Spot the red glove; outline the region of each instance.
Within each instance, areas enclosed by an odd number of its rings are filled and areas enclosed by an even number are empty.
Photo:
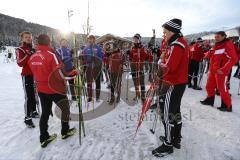
[[[72,77],[80,74],[80,72],[76,70],[71,70],[73,71],[67,72],[67,76],[71,76]]]

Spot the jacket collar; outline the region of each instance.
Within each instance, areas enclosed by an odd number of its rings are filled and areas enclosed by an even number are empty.
[[[32,44],[28,44],[24,42],[22,44],[23,47],[32,48]]]
[[[134,43],[134,48],[142,48],[142,43],[141,42],[139,43]]]
[[[230,39],[226,38],[225,39],[219,42],[216,42],[216,45],[221,45],[225,43],[225,42],[229,40]]]
[[[175,41],[177,39],[183,36],[182,33],[177,33],[175,34],[169,39],[168,44],[171,45],[171,43]]]

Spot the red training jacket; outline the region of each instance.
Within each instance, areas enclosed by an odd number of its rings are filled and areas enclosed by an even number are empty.
[[[28,61],[30,59],[31,53],[30,55],[31,46],[24,43],[25,44],[23,44],[18,48],[16,49],[16,53],[17,63],[19,67],[22,67],[22,71],[21,74],[22,76],[26,76],[30,75],[31,76],[33,75],[31,69],[29,68]]]
[[[163,76],[163,80],[167,82],[172,85],[183,84],[187,83],[188,81],[188,67],[189,57],[188,59],[189,51],[189,47],[187,43],[183,37],[180,37],[168,45],[166,52],[165,58],[163,61],[160,65],[165,71],[164,75]]]
[[[117,76],[120,75],[118,76],[122,75],[123,70],[124,56],[120,51],[117,51],[113,53],[109,56],[109,70],[110,74],[113,74]]]
[[[65,80],[72,79],[73,77],[64,77],[64,73],[60,70],[65,66],[58,59],[56,55],[51,51],[54,51],[50,47],[42,45],[38,45],[37,48],[36,53],[33,54],[29,60],[28,64],[32,71],[36,82],[38,92],[44,93],[47,94],[64,94],[66,93],[66,89]],[[75,72],[74,75],[71,71],[71,74],[74,76]]]
[[[221,69],[225,75],[229,74],[229,73],[233,66],[237,63],[238,59],[237,54],[235,50],[234,45],[231,40],[227,39],[223,41],[215,44],[215,45],[211,50],[211,54],[212,52],[210,59],[210,72],[215,73],[217,72],[217,70]]]
[[[202,60],[204,56],[204,50],[200,45],[196,43],[197,44],[192,45],[190,48],[190,57],[188,57],[192,60],[194,60],[198,62],[202,61]]]
[[[143,67],[147,58],[147,54],[145,49],[142,45],[139,47],[135,47],[135,46],[131,49],[130,54],[131,65],[133,66],[138,70],[143,69]]]

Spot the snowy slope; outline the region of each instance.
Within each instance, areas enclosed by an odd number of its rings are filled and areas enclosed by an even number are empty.
[[[2,57],[0,57],[0,114],[0,160],[39,160],[37,159],[45,160],[73,160],[77,159],[82,160],[156,160],[151,154],[151,150],[161,144],[158,139],[159,135],[163,135],[163,125],[159,123],[156,131],[156,135],[152,135],[149,131],[152,125],[153,115],[149,110],[146,121],[142,125],[135,139],[133,139],[136,127],[138,115],[141,108],[140,104],[133,106],[129,106],[122,101],[113,111],[101,117],[86,122],[86,136],[83,140],[82,146],[79,146],[77,135],[66,140],[62,140],[59,138],[45,149],[41,149],[39,142],[39,129],[38,125],[35,129],[30,129],[26,128],[23,122],[24,115],[23,104],[23,94],[20,74],[20,70],[15,63],[5,64],[2,63]],[[182,103],[183,125],[182,150],[175,150],[174,154],[162,159],[177,160],[240,160],[240,96],[235,95],[238,85],[238,80],[233,77],[232,81],[233,113],[223,113],[213,108],[200,105],[198,101],[205,97],[205,91],[196,91],[189,89],[185,92]],[[49,133],[60,133],[60,121],[55,117],[49,119]],[[218,97],[214,106],[220,106],[220,100]],[[78,122],[71,122],[71,126],[78,126]],[[40,121],[37,119],[33,121],[37,124]]]

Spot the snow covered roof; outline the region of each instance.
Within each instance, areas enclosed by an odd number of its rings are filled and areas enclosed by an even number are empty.
[[[210,34],[208,35],[202,36],[202,39],[205,40],[213,40],[214,38],[214,34]]]
[[[239,28],[234,28],[236,29],[227,30],[226,33],[228,37],[236,37],[240,36],[240,32],[239,34],[240,30]]]
[[[96,39],[96,43],[98,43],[98,44],[106,42],[112,40],[117,40],[129,43],[132,43],[132,41],[128,40],[128,39],[113,35],[114,34],[108,34],[104,35]]]

